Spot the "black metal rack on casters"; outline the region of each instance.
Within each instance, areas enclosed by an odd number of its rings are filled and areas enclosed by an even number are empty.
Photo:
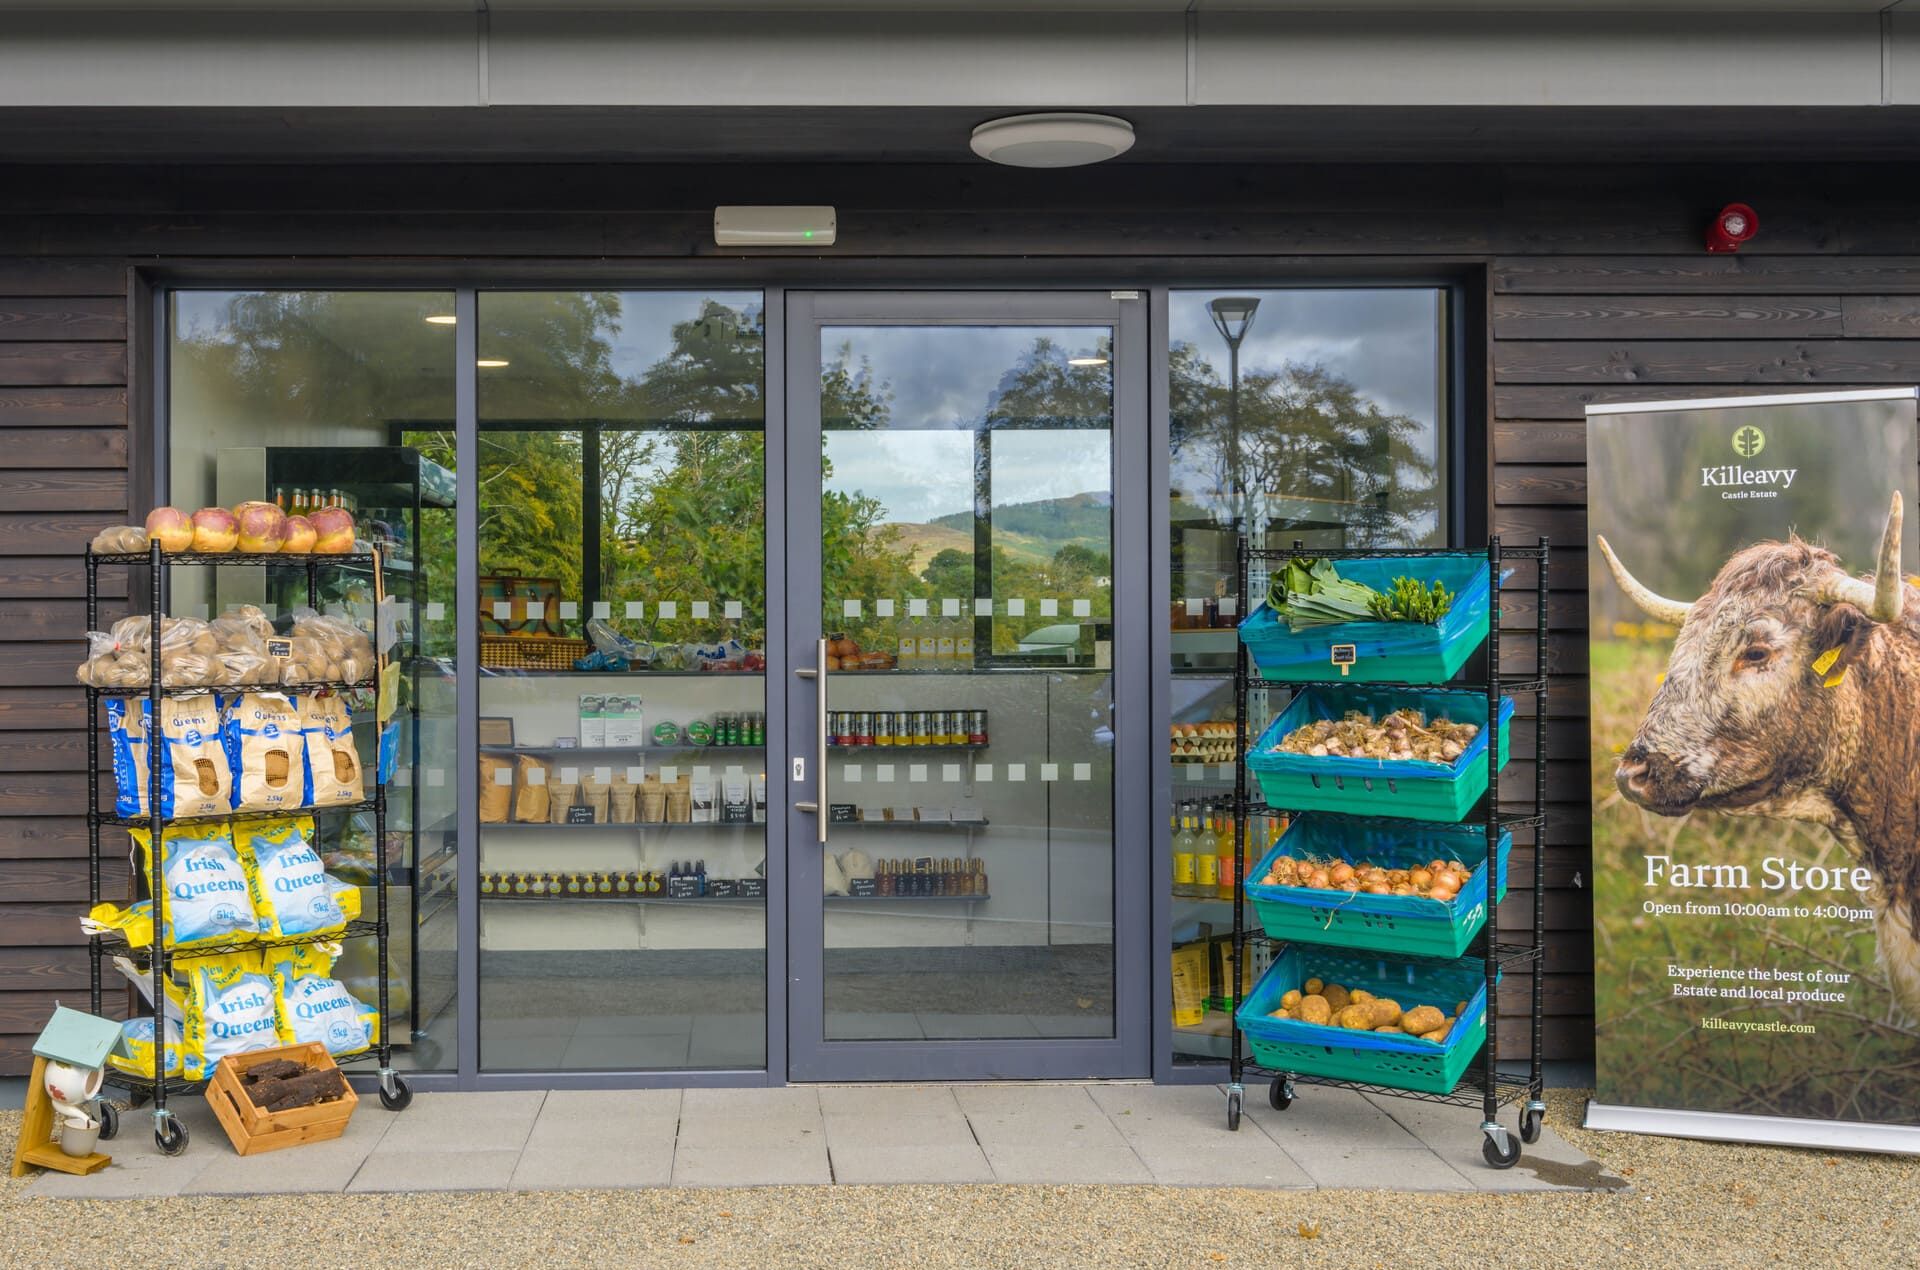
[[[1486,826],[1489,868],[1489,912],[1468,953],[1485,961],[1488,1033],[1480,1057],[1451,1092],[1438,1094],[1330,1077],[1267,1070],[1249,1061],[1237,1020],[1230,1035],[1228,1127],[1238,1129],[1247,1073],[1270,1078],[1269,1104],[1282,1111],[1292,1104],[1297,1084],[1322,1085],[1430,1102],[1482,1108],[1483,1156],[1493,1168],[1511,1168],[1522,1150],[1496,1118],[1502,1106],[1524,1101],[1517,1126],[1522,1143],[1538,1141],[1546,1108],[1542,1097],[1543,911],[1546,842],[1545,785],[1549,541],[1543,536],[1534,547],[1505,547],[1495,535],[1483,552],[1452,549],[1348,548],[1294,547],[1287,550],[1252,548],[1243,536],[1237,546],[1237,576],[1242,612],[1249,612],[1249,574],[1251,561],[1285,561],[1300,554],[1337,560],[1394,557],[1485,558],[1489,564],[1491,592],[1485,678],[1435,684],[1369,685],[1483,690],[1486,694],[1489,755],[1487,791],[1477,819]],[[1492,900],[1493,868],[1501,832],[1531,827],[1534,832],[1531,939],[1526,943],[1499,942],[1498,906]],[[1518,813],[1502,811],[1497,750],[1501,696],[1527,692],[1535,696],[1534,777],[1531,810]],[[1502,564],[1513,560],[1536,560],[1535,601],[1536,662],[1532,676],[1502,677],[1500,666]],[[1236,1017],[1243,995],[1243,956],[1250,936],[1245,918],[1246,832],[1250,816],[1288,813],[1249,798],[1245,761],[1236,765],[1234,796],[1235,819],[1232,1002]],[[1531,973],[1529,1070],[1524,1077],[1498,1071],[1499,977],[1505,969],[1521,967]],[[1244,757],[1248,748],[1247,696],[1251,687],[1294,690],[1312,683],[1261,679],[1250,675],[1246,645],[1239,643],[1235,663],[1236,750]],[[1338,685],[1355,681],[1330,678],[1319,684]]]
[[[89,908],[101,903],[101,827],[151,828],[150,872],[142,881],[149,899],[164,889],[162,841],[168,826],[248,820],[275,815],[370,811],[374,815],[376,919],[355,921],[331,940],[370,936],[377,940],[379,1043],[366,1053],[337,1060],[343,1063],[377,1060],[381,1103],[396,1112],[411,1103],[411,1090],[392,1066],[387,1024],[390,998],[388,880],[385,836],[386,792],[375,763],[373,795],[361,803],[331,808],[173,818],[123,816],[101,811],[100,701],[109,696],[144,697],[148,704],[149,736],[158,736],[162,700],[217,691],[207,686],[167,686],[162,683],[161,642],[168,570],[174,565],[305,567],[309,606],[318,608],[318,570],[348,563],[370,567],[375,583],[375,673],[362,681],[234,686],[237,691],[277,690],[292,693],[370,689],[377,695],[384,659],[378,648],[378,599],[381,595],[379,552],[291,556],[263,553],[164,553],[157,541],[145,553],[85,554],[88,631],[99,630],[99,570],[102,565],[148,569],[149,668],[146,688],[123,690],[87,687],[88,751]],[[102,958],[123,953],[144,956],[151,979],[151,1016],[154,1020],[154,1075],[149,1077],[108,1068],[105,1081],[128,1090],[135,1107],[152,1100],[156,1144],[165,1155],[179,1155],[188,1145],[188,1128],[167,1109],[170,1095],[204,1092],[205,1082],[166,1076],[165,989],[175,954],[161,943],[162,919],[156,905],[152,946],[134,951],[119,932],[89,937],[90,1001],[93,1014],[102,1011]],[[186,956],[204,956],[318,942],[311,936],[196,946]],[[162,745],[148,744],[147,808],[159,808]],[[112,1138],[118,1132],[118,1115],[110,1104],[101,1101],[102,1138]]]

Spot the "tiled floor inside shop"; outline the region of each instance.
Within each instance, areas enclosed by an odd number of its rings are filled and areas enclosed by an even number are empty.
[[[184,1099],[174,1105],[192,1133],[188,1152],[170,1159],[157,1152],[145,1113],[126,1113],[118,1140],[103,1145],[115,1163],[92,1177],[45,1174],[31,1186],[38,1195],[75,1198],[124,1198],[168,1195],[906,1183],[1123,1183],[1281,1188],[1356,1187],[1422,1191],[1616,1189],[1625,1185],[1547,1129],[1511,1171],[1490,1170],[1482,1161],[1479,1111],[1305,1087],[1289,1111],[1272,1111],[1262,1088],[1250,1088],[1246,1118],[1237,1134],[1226,1131],[1221,1088],[1100,1083],[1027,1085],[811,1086],[765,1089],[424,1093],[397,1115],[364,1096],[343,1138],[245,1158],[236,1155],[202,1099]]]

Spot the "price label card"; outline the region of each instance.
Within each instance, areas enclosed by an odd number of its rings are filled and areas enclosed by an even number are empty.
[[[690,601],[690,608],[692,619],[703,620],[710,618],[710,602],[703,600]]]
[[[561,783],[576,786],[579,782],[579,769],[571,767],[561,768]]]
[[[412,785],[412,770],[407,767],[397,767],[393,774],[393,784],[404,787]]]
[[[1022,763],[1009,763],[1007,767],[1007,779],[1011,782],[1023,782],[1026,778],[1026,766]]]
[[[745,775],[743,766],[735,764],[726,766],[723,770],[723,776],[727,778],[739,778]]]
[[[597,782],[603,784],[610,784],[612,777],[612,768],[608,767],[597,767],[593,769],[593,779]]]
[[[424,620],[437,622],[445,619],[445,604],[436,600],[428,603],[424,606]]]
[[[606,601],[595,601],[592,606],[592,618],[599,620],[609,620],[611,615],[611,603]]]
[[[1092,778],[1091,763],[1078,762],[1073,765],[1073,780],[1078,781],[1090,781]]]
[[[843,781],[847,783],[861,783],[863,779],[863,767],[858,764],[848,763],[843,766]]]
[[[894,766],[890,764],[876,764],[876,780],[882,783],[891,783],[894,779]]]
[[[645,602],[633,601],[626,601],[624,605],[624,616],[629,619],[643,619],[645,615]]]
[[[1233,596],[1223,596],[1218,601],[1218,611],[1223,616],[1233,616],[1237,614],[1238,598]]]
[[[527,783],[532,786],[543,786],[546,782],[546,770],[542,767],[536,766],[529,769],[526,775]]]
[[[626,778],[629,784],[641,784],[644,779],[644,768],[640,766],[628,766],[626,770]]]
[[[513,782],[513,772],[511,767],[502,766],[494,770],[494,783],[498,786],[511,786]]]
[[[1011,617],[1025,616],[1025,598],[1014,598],[1007,600],[1007,614]]]
[[[434,788],[443,787],[445,779],[444,769],[435,768],[429,768],[426,773],[428,786]]]
[[[928,601],[924,598],[909,597],[908,606],[909,615],[915,617],[925,617],[928,613]]]
[[[1205,608],[1204,597],[1186,597],[1185,602],[1186,611],[1189,616],[1203,616]]]
[[[943,772],[942,779],[946,782],[959,782],[961,778],[961,765],[956,763],[943,764]]]
[[[711,768],[704,765],[695,765],[692,769],[692,777],[694,781],[706,782],[712,780]]]
[[[576,601],[559,601],[558,606],[558,615],[562,620],[570,621],[578,619],[579,606]]]
[[[975,597],[974,602],[974,616],[979,617],[992,618],[994,611],[994,603],[991,597]]]
[[[1186,779],[1197,782],[1205,779],[1205,765],[1201,763],[1187,763],[1186,768]]]
[[[491,604],[492,615],[495,620],[504,622],[511,619],[511,603],[503,601],[496,601]]]
[[[859,618],[862,613],[862,600],[848,598],[843,600],[842,610],[844,618]]]
[[[925,782],[927,778],[927,765],[923,763],[909,764],[909,782]]]
[[[658,603],[658,617],[663,620],[672,620],[677,618],[677,601],[663,601]]]
[[[740,620],[743,615],[743,605],[741,601],[735,600],[729,600],[724,602],[724,617],[730,620]]]
[[[1040,615],[1044,617],[1058,616],[1058,601],[1053,598],[1042,598],[1040,602],[1039,609]]]
[[[974,778],[976,782],[985,783],[991,783],[994,779],[994,765],[990,763],[981,763],[974,766]]]
[[[958,617],[960,612],[960,601],[956,598],[943,598],[941,601],[942,617]]]
[[[1091,607],[1090,600],[1085,598],[1075,598],[1072,603],[1072,615],[1076,617],[1088,617],[1091,613]]]
[[[676,782],[680,773],[675,765],[664,765],[660,770],[660,778],[662,783],[669,784]]]
[[[267,617],[272,618],[278,617],[280,612],[278,605],[270,601],[266,601],[260,606]],[[431,604],[426,607],[430,609],[436,606]]]
[[[1040,779],[1045,782],[1057,781],[1059,777],[1059,767],[1057,763],[1048,762],[1040,765]]]
[[[895,604],[891,598],[876,599],[876,615],[881,618],[889,618],[894,616]]]
[[[545,615],[545,604],[541,601],[528,601],[527,606],[527,616],[529,620],[543,620]]]
[[[1234,768],[1232,764],[1220,764],[1218,771],[1218,779],[1225,781],[1231,781],[1234,777]]]

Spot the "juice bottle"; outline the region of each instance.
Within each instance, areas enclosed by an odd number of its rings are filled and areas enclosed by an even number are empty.
[[[1172,850],[1174,874],[1173,878],[1174,892],[1178,894],[1189,893],[1195,885],[1196,869],[1197,836],[1194,831],[1188,806],[1182,805],[1178,819],[1179,831],[1174,838]]]
[[[1218,819],[1215,845],[1218,858],[1216,894],[1218,898],[1232,899],[1236,877],[1233,860],[1235,841],[1234,823],[1231,816],[1224,813]]]

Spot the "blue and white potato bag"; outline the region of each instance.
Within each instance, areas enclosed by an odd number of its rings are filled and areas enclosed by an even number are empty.
[[[165,947],[180,949],[208,943],[241,942],[253,939],[259,930],[248,875],[235,848],[227,824],[179,825],[168,828],[162,838],[161,869],[165,892],[162,908],[161,938]],[[129,831],[139,850],[143,874],[152,875],[151,831],[135,827]]]
[[[307,782],[304,733],[297,699],[288,693],[255,691],[225,699],[225,747],[234,777],[232,784],[232,808],[237,811],[293,811],[304,805]]]
[[[163,700],[160,713],[161,758],[159,776],[160,815],[171,818],[220,815],[230,809],[233,791],[232,768],[226,748],[219,703],[211,693]],[[115,777],[117,814],[130,817],[148,815],[150,702],[143,698],[109,697],[107,707]]]
[[[332,963],[340,945],[323,943],[271,950],[266,959],[280,995],[281,1010],[291,1043],[320,1043],[336,1058],[365,1051],[377,1043],[379,1031],[378,1011],[353,996],[341,981],[331,976]]]
[[[320,855],[314,846],[314,820],[307,815],[239,824],[236,828],[243,863],[250,863],[247,873],[251,886],[251,902],[263,937],[278,938],[339,933],[349,920],[339,900],[334,880],[325,873]]]
[[[197,960],[189,964],[183,1072],[189,1080],[208,1079],[220,1059],[228,1055],[278,1047],[282,1044],[284,1025],[274,980],[260,970],[257,952],[232,957]]]
[[[153,1080],[156,1055],[154,1020],[150,1015],[128,1019],[122,1024],[120,1037],[108,1057],[108,1063],[117,1070]],[[164,1022],[165,1054],[165,1075],[170,1078],[179,1076],[183,1069],[184,1036],[180,1025],[169,1017]]]

